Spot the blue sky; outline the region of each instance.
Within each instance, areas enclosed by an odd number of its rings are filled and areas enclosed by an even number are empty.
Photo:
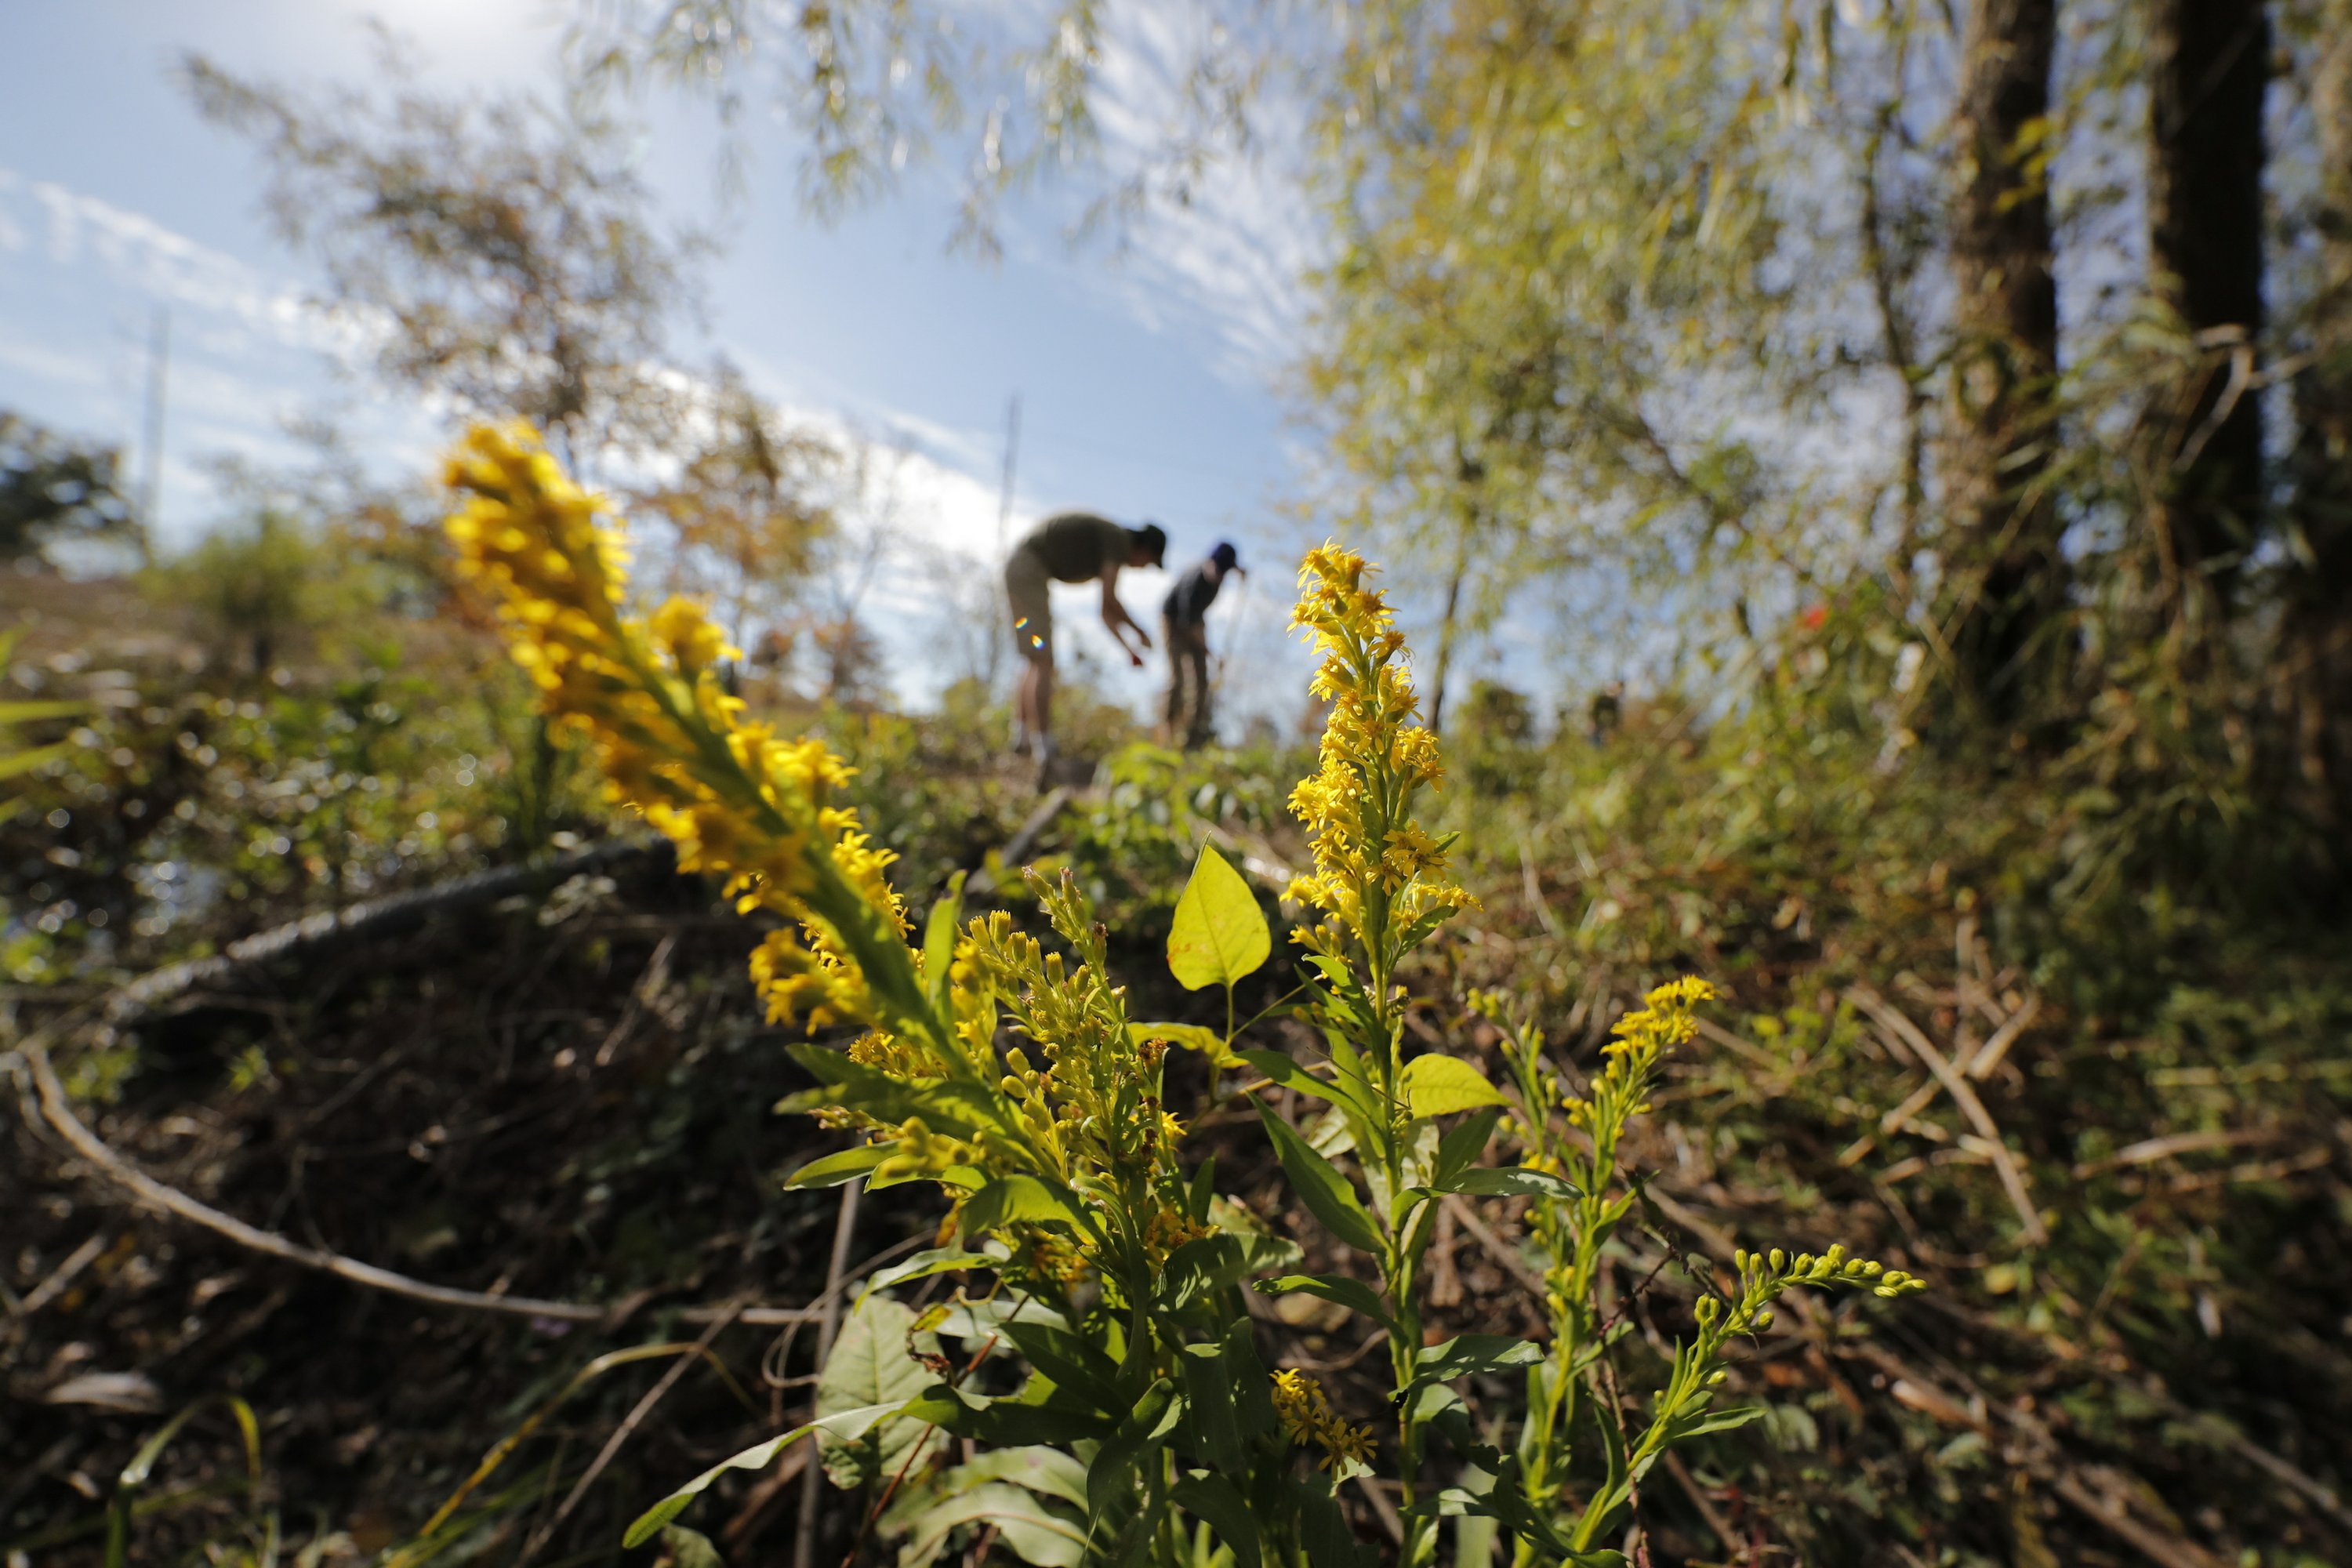
[[[899,195],[828,226],[801,214],[785,133],[748,132],[752,161],[743,198],[721,212],[711,175],[718,132],[700,107],[656,98],[646,101],[645,171],[672,219],[719,227],[728,247],[709,268],[707,326],[674,345],[688,360],[722,351],[785,406],[906,447],[899,559],[868,605],[898,653],[902,692],[924,693],[922,559],[992,556],[1007,398],[1022,399],[1015,521],[1066,506],[1164,522],[1179,561],[1227,536],[1266,570],[1222,610],[1237,706],[1295,709],[1299,659],[1276,657],[1298,532],[1275,510],[1293,483],[1297,434],[1271,387],[1299,339],[1298,269],[1314,247],[1296,192],[1276,170],[1235,168],[1192,211],[1146,223],[1124,260],[1059,238],[1071,193],[1052,191],[1008,210],[1003,260],[989,266],[943,251],[956,215],[946,180],[919,173]],[[158,303],[171,308],[173,356],[160,534],[182,545],[220,515],[205,462],[226,453],[265,461],[292,458],[287,416],[323,411],[342,423],[385,475],[418,469],[444,435],[424,407],[383,395],[354,372],[357,346],[306,302],[313,275],[269,235],[258,210],[261,170],[243,144],[201,122],[167,74],[183,49],[200,49],[236,72],[310,84],[366,80],[373,16],[412,43],[428,87],[551,88],[562,8],[540,0],[232,0],[199,6],[158,0],[12,5],[0,25],[0,407],[137,452],[152,317]],[[1156,621],[1156,574],[1127,594],[1139,620]],[[1119,667],[1109,684],[1139,703],[1156,678]],[[1076,590],[1063,615],[1075,626],[1092,618]],[[1260,694],[1249,678],[1282,678]]]

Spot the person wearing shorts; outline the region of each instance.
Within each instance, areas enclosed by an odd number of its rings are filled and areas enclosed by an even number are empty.
[[[1161,565],[1167,535],[1155,522],[1131,529],[1091,513],[1067,512],[1048,517],[1025,534],[1009,556],[1003,575],[1016,647],[1024,662],[1016,696],[1016,744],[1033,751],[1042,765],[1052,758],[1051,713],[1055,657],[1051,584],[1100,582],[1102,620],[1135,667],[1142,667],[1142,653],[1126,637],[1130,630],[1142,649],[1151,647],[1148,634],[1128,613],[1115,593],[1118,575],[1123,568]]]

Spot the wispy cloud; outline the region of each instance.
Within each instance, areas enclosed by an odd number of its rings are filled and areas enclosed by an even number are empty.
[[[25,252],[37,243],[40,253],[56,267],[79,267],[93,262],[114,281],[153,299],[226,317],[277,343],[321,352],[346,362],[373,347],[384,327],[357,311],[323,307],[289,282],[267,278],[250,265],[128,209],[49,181],[28,181],[0,167],[0,251]]]
[[[1114,266],[1064,266],[1152,331],[1190,339],[1206,349],[1211,366],[1234,384],[1261,388],[1297,359],[1308,314],[1307,276],[1323,259],[1328,246],[1307,190],[1305,155],[1310,113],[1294,83],[1271,71],[1248,97],[1248,144],[1238,148],[1221,142],[1199,168],[1181,167],[1171,155],[1198,126],[1187,75],[1211,44],[1215,21],[1202,6],[1155,5],[1117,7],[1108,17],[1092,108],[1101,139],[1102,174],[1113,182],[1141,181],[1152,197],[1122,232]],[[1028,243],[1029,260],[1045,262],[1059,238]],[[1066,216],[1078,206],[1076,195],[1052,205]]]

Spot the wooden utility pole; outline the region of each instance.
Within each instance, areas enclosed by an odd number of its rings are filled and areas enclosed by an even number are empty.
[[[151,336],[149,372],[142,440],[143,471],[139,511],[142,556],[152,561],[154,535],[158,526],[163,472],[170,338],[170,314],[168,305],[158,304],[154,311]]]

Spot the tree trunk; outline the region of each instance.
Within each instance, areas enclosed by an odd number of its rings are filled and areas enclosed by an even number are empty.
[[[1952,429],[1944,464],[1951,537],[1945,563],[1953,680],[1963,700],[1983,717],[2003,724],[2021,719],[2063,669],[2066,582],[2056,509],[2042,485],[2050,439],[2050,390],[2056,366],[2057,319],[2050,201],[2038,142],[2047,132],[2056,28],[2056,0],[1979,0],[1964,27],[1960,91],[1956,125],[1962,185],[1956,201],[1953,258],[1956,291]]]
[[[2352,0],[2336,0],[2324,10],[2309,92],[2320,183],[2316,224],[2320,279],[2312,307],[2311,364],[2295,381],[2294,530],[2282,628],[2281,670],[2291,717],[2298,791],[2317,820],[2339,831],[2352,825]]]
[[[2263,0],[2151,0],[2147,40],[2150,100],[2147,200],[2153,281],[2207,351],[2202,369],[2168,436],[2168,470],[2156,512],[2164,558],[2179,595],[2209,593],[2225,611],[2242,562],[2258,530],[2262,498],[2262,428],[2258,401],[2247,389],[2254,343],[2263,324],[2263,102],[2270,69],[2270,37]]]

